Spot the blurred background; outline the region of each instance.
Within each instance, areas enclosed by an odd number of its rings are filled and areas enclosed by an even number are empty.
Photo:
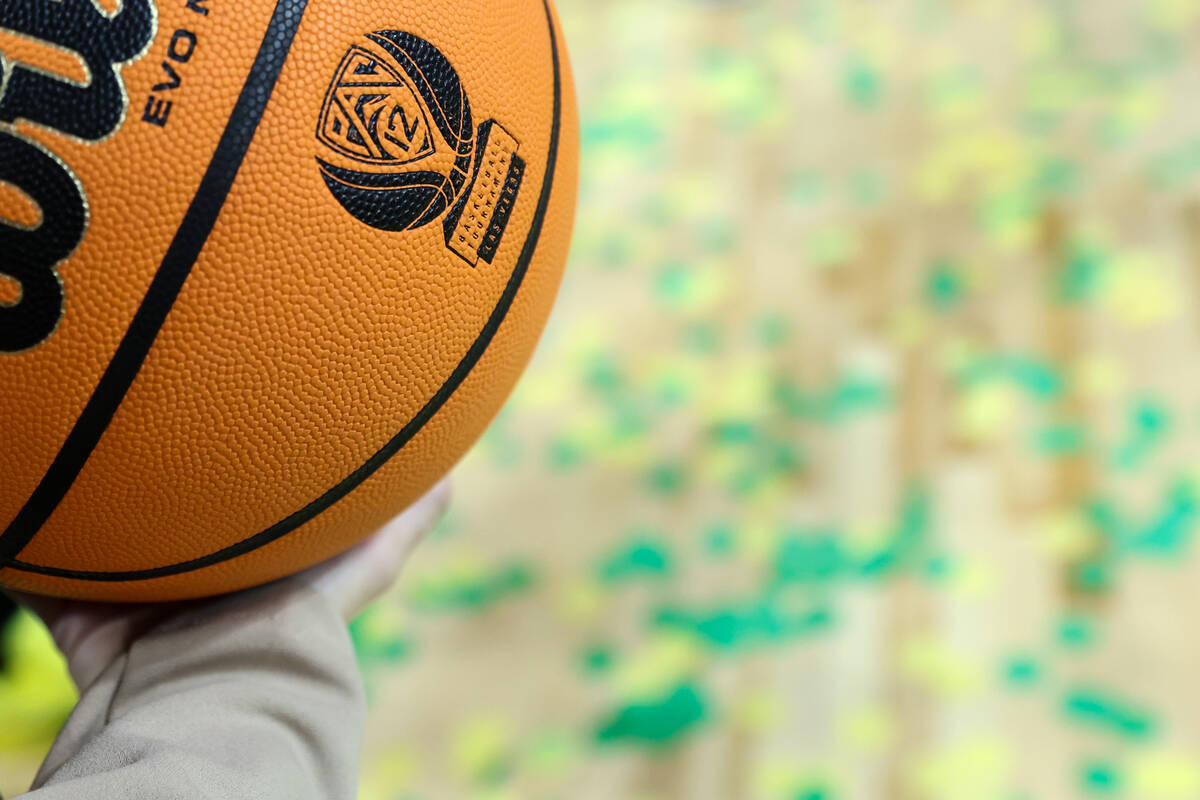
[[[352,626],[371,705],[362,770],[361,800],[711,800],[1200,798],[1200,644],[1193,612],[1200,604],[1195,536],[1200,503],[1200,0],[558,0],[579,87],[584,165],[574,249],[559,303],[535,360],[506,409],[458,470],[455,505],[394,590]],[[0,692],[0,793],[23,791],[75,698],[46,634],[25,615],[5,624]]]

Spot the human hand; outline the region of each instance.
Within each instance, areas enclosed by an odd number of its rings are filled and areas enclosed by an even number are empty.
[[[8,589],[0,589],[40,618],[64,655],[72,678],[82,694],[116,658],[144,633],[177,613],[217,599],[212,598],[148,604],[106,603],[40,596]],[[414,547],[444,512],[449,502],[449,480],[445,479],[374,534],[338,556],[275,582],[291,582],[314,590],[326,597],[348,623],[391,585]]]

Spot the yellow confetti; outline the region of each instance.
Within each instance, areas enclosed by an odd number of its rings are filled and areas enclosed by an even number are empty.
[[[702,410],[705,418],[713,420],[730,419],[755,419],[770,402],[771,380],[772,372],[765,357],[748,355],[709,387],[708,396]]]
[[[801,75],[813,61],[811,49],[802,35],[785,26],[776,26],[770,31],[765,41],[764,52],[767,59],[775,68],[794,75]]]
[[[855,45],[861,52],[881,69],[888,69],[894,64],[904,45],[899,34],[886,18],[875,9],[867,7],[848,6],[847,10],[851,19],[845,39]]]
[[[562,733],[540,735],[534,738],[527,748],[525,762],[530,773],[543,776],[563,776],[582,759],[582,752],[576,740]]]
[[[1178,753],[1155,751],[1133,757],[1128,773],[1131,795],[1146,800],[1190,800],[1200,795],[1200,759]]]
[[[478,715],[467,720],[455,733],[452,746],[451,760],[457,776],[470,781],[485,780],[503,767],[513,756],[513,736],[510,724],[500,717],[488,715]]]
[[[1061,112],[1086,102],[1094,97],[1093,86],[1086,71],[1076,68],[1052,68],[1034,73],[1026,83],[1026,101],[1032,111],[1039,113],[1050,113]]]
[[[391,745],[386,752],[362,759],[364,768],[360,781],[358,800],[390,800],[411,790],[420,776],[420,760],[417,754],[401,746]]]
[[[840,735],[855,751],[876,752],[884,750],[892,744],[896,736],[896,721],[893,713],[883,706],[868,706],[854,710],[840,721]]]
[[[954,373],[964,369],[979,357],[981,353],[980,346],[970,339],[962,336],[945,336],[940,343],[937,356],[942,369],[949,373]]]
[[[742,529],[739,552],[749,559],[759,561],[770,558],[777,552],[780,539],[780,532],[778,526],[765,519],[760,518],[748,521]]]
[[[736,450],[727,448],[706,448],[699,453],[698,473],[702,479],[715,484],[725,484],[730,480],[742,469],[745,462],[745,455]]]
[[[1131,327],[1141,327],[1168,320],[1176,316],[1180,310],[1181,289],[1166,276],[1164,265],[1160,259],[1148,253],[1130,253],[1117,258],[1104,270],[1099,287],[1102,304],[1120,321]]]
[[[904,642],[900,652],[899,666],[901,673],[911,680],[941,694],[950,695],[968,694],[978,689],[982,682],[982,670],[978,663],[962,652],[954,649],[945,641],[929,635],[918,635],[910,638]]]
[[[1131,128],[1141,128],[1161,120],[1169,100],[1162,86],[1149,83],[1141,83],[1131,87],[1119,95],[1114,106],[1115,118],[1121,123]]]
[[[757,689],[733,706],[733,719],[736,726],[751,733],[762,734],[777,728],[783,720],[783,712],[786,706],[785,702],[778,692],[767,689]]]
[[[1004,796],[1013,762],[1010,746],[1001,737],[979,736],[954,743],[919,757],[912,767],[909,779],[917,795],[926,798],[943,798],[957,800],[996,800]]]
[[[1096,536],[1078,510],[1070,509],[1055,512],[1047,515],[1035,523],[1034,530],[1037,543],[1044,553],[1060,562],[1073,561],[1094,552],[1097,543]]]
[[[886,518],[874,516],[853,520],[846,528],[844,544],[848,555],[856,559],[866,558],[879,552],[890,540],[893,533],[892,528],[892,521]]]
[[[611,336],[613,329],[611,317],[599,312],[580,313],[572,325],[568,327],[563,335],[561,345],[564,357],[570,360],[579,361],[610,349],[612,342]]]
[[[961,597],[976,599],[984,598],[994,594],[998,586],[998,580],[995,568],[987,561],[979,559],[961,559],[952,574],[950,585],[954,592]]]
[[[988,444],[1006,437],[1010,431],[1019,400],[1016,390],[1008,384],[995,381],[983,381],[968,388],[960,395],[956,404],[954,423],[956,433],[963,439],[974,444]]]
[[[888,321],[888,329],[891,340],[901,347],[912,347],[922,342],[928,337],[932,330],[930,317],[927,311],[919,306],[913,305],[907,305],[899,308],[892,313]]]
[[[959,188],[970,182],[979,182],[985,193],[992,194],[1017,188],[1027,182],[1035,168],[1035,155],[1017,135],[1007,131],[986,128],[981,130],[965,130],[947,138],[929,151],[925,159],[919,162],[914,176],[916,193],[919,199],[931,205],[942,205],[951,200]]]
[[[474,550],[459,547],[445,555],[439,562],[426,566],[419,572],[413,575],[409,584],[411,593],[440,593],[468,583],[473,583],[488,575],[488,563]]]
[[[658,699],[696,673],[704,660],[700,645],[691,637],[684,634],[669,633],[655,635],[637,652],[618,668],[613,680],[615,691],[626,700]]]
[[[1127,382],[1126,371],[1123,364],[1118,360],[1105,354],[1094,353],[1084,357],[1073,366],[1072,379],[1082,395],[1094,398],[1110,397],[1122,390]]]
[[[558,596],[558,607],[561,614],[567,621],[579,624],[587,624],[600,618],[608,606],[609,602],[607,593],[595,582],[587,579],[569,582]]]
[[[512,407],[525,411],[536,412],[549,410],[566,406],[570,400],[576,386],[567,370],[541,370],[528,372],[518,384],[510,402]]]

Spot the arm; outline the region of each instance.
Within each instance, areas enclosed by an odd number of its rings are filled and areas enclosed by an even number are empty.
[[[65,657],[81,696],[36,777],[26,800],[106,799],[347,800],[355,798],[365,704],[363,687],[346,624],[389,587],[414,545],[443,512],[448,502],[448,487],[444,482],[367,540],[335,558],[280,581],[220,597],[160,605],[110,605],[9,593],[44,620]]]
[[[353,650],[344,621],[326,597],[301,584],[285,582],[225,597],[173,616],[141,636],[86,688],[36,777],[28,800],[95,798],[207,798],[352,799],[355,795],[365,702]]]

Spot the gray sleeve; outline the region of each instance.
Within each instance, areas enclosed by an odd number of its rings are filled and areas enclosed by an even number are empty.
[[[41,767],[26,800],[106,800],[177,800],[206,798],[272,800],[351,800],[355,797],[365,706],[362,682],[345,622],[327,600],[301,583],[289,580],[195,605],[144,634],[84,692]]]

